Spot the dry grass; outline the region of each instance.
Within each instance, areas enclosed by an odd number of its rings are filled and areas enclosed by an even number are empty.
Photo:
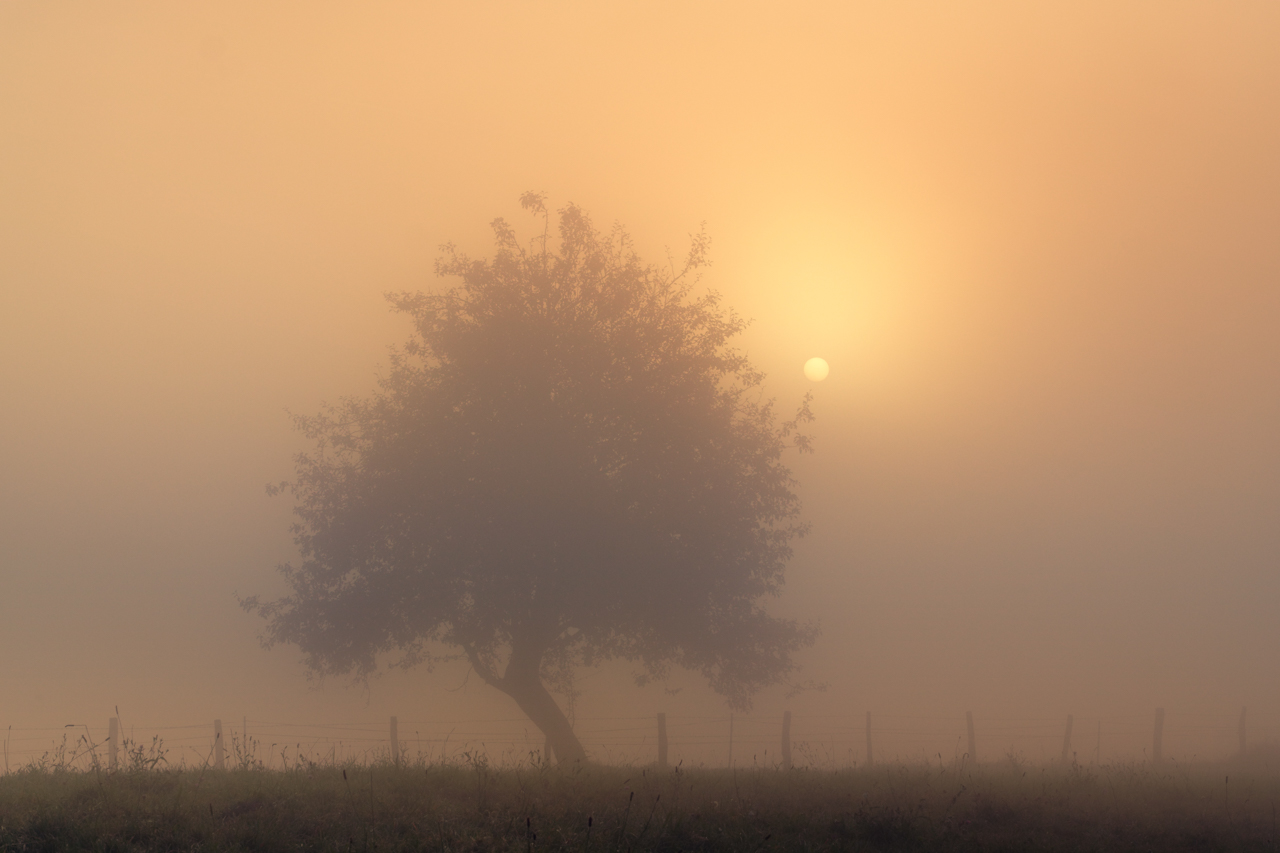
[[[1039,767],[1011,761],[979,768],[895,764],[847,771],[755,769],[549,768],[530,760],[494,768],[480,755],[449,763],[321,765],[303,761],[288,770],[148,769],[143,762],[117,773],[36,764],[0,779],[0,850],[494,850],[651,851],[896,850],[1275,850],[1280,770],[1263,762],[1178,765],[1115,764],[1096,767]]]

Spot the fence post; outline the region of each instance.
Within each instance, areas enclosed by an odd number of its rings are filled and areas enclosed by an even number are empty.
[[[399,768],[400,762],[400,754],[398,740],[398,721],[396,716],[390,716],[390,746],[393,765]]]
[[[872,746],[871,717],[870,711],[866,711],[866,763],[868,767],[872,766],[873,762]]]
[[[222,722],[219,718],[214,720],[214,765],[217,770],[225,770],[224,746],[222,726]]]
[[[1073,725],[1073,715],[1069,714],[1067,720],[1061,758],[1063,764],[1069,764],[1071,757],[1071,741]]]
[[[657,716],[658,732],[658,766],[665,769],[668,765],[668,743],[666,721],[666,716],[664,712],[659,712]]]
[[[1246,748],[1247,744],[1246,739],[1246,707],[1242,707],[1240,714],[1238,734],[1239,740],[1239,751],[1242,758],[1246,753]]]
[[[1155,713],[1152,757],[1153,763],[1158,764],[1162,762],[1162,748],[1164,717],[1165,713],[1163,707],[1156,709]]]
[[[788,709],[783,716],[782,741],[782,761],[784,770],[790,770],[792,767],[791,740],[790,732],[791,728],[791,713]]]
[[[108,767],[109,771],[114,772],[118,769],[118,717],[111,717],[109,721],[108,744]]]
[[[977,764],[975,731],[974,724],[973,715],[971,711],[967,711],[966,714],[967,721],[968,749],[969,760],[971,764]]]

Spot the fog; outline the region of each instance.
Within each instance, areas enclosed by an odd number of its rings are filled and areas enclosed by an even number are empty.
[[[383,674],[364,687],[308,680],[296,649],[260,649],[261,621],[238,608],[236,595],[281,593],[276,564],[294,558],[289,497],[268,497],[263,484],[288,479],[302,442],[289,417],[372,389],[410,325],[387,308],[384,292],[446,287],[431,271],[442,242],[485,257],[496,215],[531,237],[541,226],[516,201],[528,189],[629,228],[643,257],[681,256],[705,221],[713,264],[701,282],[753,323],[741,341],[784,412],[813,390],[815,455],[792,458],[811,534],[799,543],[775,612],[820,622],[800,678],[826,690],[762,692],[746,725],[769,731],[785,708],[816,753],[861,759],[863,715],[877,720],[878,757],[951,756],[972,710],[982,758],[1056,756],[1066,715],[1074,713],[1083,754],[1126,758],[1150,751],[1153,709],[1166,708],[1165,754],[1217,758],[1235,749],[1237,715],[1248,706],[1251,743],[1280,740],[1280,242],[1280,10],[1268,4],[585,4],[84,4],[19,2],[0,5],[0,684],[0,722],[34,751],[70,722],[101,730],[115,712],[138,731],[210,722],[381,725],[394,713],[434,738],[471,721],[493,741],[527,729],[511,701],[456,667]],[[583,672],[574,711],[593,757],[652,760],[642,745],[590,735],[614,719],[669,713],[673,755],[718,762],[726,704],[690,673],[640,689],[616,667]],[[830,362],[830,378],[814,385],[800,371],[812,355]]]

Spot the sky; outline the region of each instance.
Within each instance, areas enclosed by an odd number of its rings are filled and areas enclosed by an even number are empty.
[[[539,226],[517,204],[527,189],[583,206],[602,227],[622,222],[646,259],[680,256],[705,224],[713,263],[701,281],[752,323],[740,341],[784,412],[813,390],[816,454],[792,460],[811,533],[799,544],[775,612],[819,621],[823,638],[803,656],[803,679],[826,689],[762,692],[749,723],[767,730],[786,708],[816,752],[853,756],[870,710],[885,755],[950,757],[972,710],[985,757],[1056,755],[1067,713],[1100,732],[1096,755],[1143,756],[1155,707],[1165,707],[1168,753],[1216,757],[1234,748],[1239,709],[1248,706],[1251,742],[1280,740],[1280,204],[1280,9],[1264,2],[880,3],[80,3],[16,1],[0,5],[0,638],[0,722],[34,750],[71,722],[102,730],[111,715],[146,729],[191,724],[190,755],[212,719],[381,726],[390,713],[428,725],[518,717],[510,701],[455,668],[385,674],[365,687],[308,680],[295,649],[264,650],[235,596],[281,592],[274,566],[293,557],[288,497],[268,497],[263,485],[289,478],[301,442],[289,415],[371,391],[410,325],[387,308],[384,292],[447,287],[432,272],[442,242],[483,257],[497,215],[531,236]],[[690,726],[689,757],[714,762],[727,707],[692,675],[638,689],[619,671],[584,673],[575,712],[585,723],[664,712]],[[800,371],[813,355],[830,362],[830,377],[815,386]],[[603,736],[585,745],[598,756],[628,754]]]

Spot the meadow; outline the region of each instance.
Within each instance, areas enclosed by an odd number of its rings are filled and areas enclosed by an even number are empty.
[[[244,752],[224,772],[205,766],[166,768],[162,744],[133,745],[117,772],[54,754],[0,778],[0,850],[225,850],[690,851],[952,850],[1135,851],[1275,850],[1280,776],[1274,761],[1258,759],[1194,764],[1037,765],[1011,758],[974,767],[962,762],[894,763],[844,770],[750,766],[739,769],[587,765],[568,768],[543,765],[535,754],[499,766],[471,751],[449,761],[320,763],[302,758],[284,769],[265,769]]]

